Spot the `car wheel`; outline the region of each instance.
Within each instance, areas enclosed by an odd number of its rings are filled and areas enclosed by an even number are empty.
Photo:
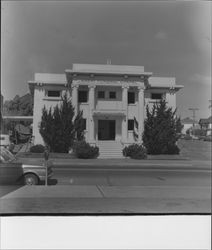
[[[37,185],[39,181],[38,177],[36,175],[32,174],[27,174],[25,175],[24,176],[24,181],[25,185]]]

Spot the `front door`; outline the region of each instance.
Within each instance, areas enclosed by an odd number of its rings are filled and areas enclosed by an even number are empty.
[[[98,120],[98,140],[115,140],[115,120]]]

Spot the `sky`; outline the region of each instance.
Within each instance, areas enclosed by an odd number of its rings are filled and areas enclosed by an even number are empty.
[[[108,58],[113,65],[137,65],[144,66],[145,71],[153,72],[153,76],[166,77],[176,77],[176,83],[185,87],[177,93],[177,112],[182,118],[191,117],[192,113],[188,108],[199,108],[196,112],[196,118],[206,118],[212,113],[209,108],[211,96],[211,1],[205,1],[94,1],[40,1],[1,1],[1,91],[5,100],[13,99],[15,95],[23,95],[29,92],[27,81],[34,79],[34,73],[64,73],[65,69],[71,69],[73,63],[83,63],[106,64]]]

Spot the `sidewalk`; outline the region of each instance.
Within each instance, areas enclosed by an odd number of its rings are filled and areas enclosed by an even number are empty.
[[[118,186],[102,186],[97,185],[93,186],[25,186],[7,195],[3,196],[0,200],[0,214],[9,214],[13,213],[18,214],[75,214],[138,214],[207,214],[211,213],[211,205],[210,201],[211,193],[209,187],[185,187],[181,186],[176,188],[175,186],[164,187],[154,186],[147,186],[143,187],[139,186],[126,186],[122,187]]]

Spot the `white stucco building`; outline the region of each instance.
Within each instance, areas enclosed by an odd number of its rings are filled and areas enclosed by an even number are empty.
[[[39,133],[39,125],[44,105],[48,108],[55,106],[61,100],[61,96],[66,89],[71,89],[71,99],[76,112],[83,109],[83,115],[85,127],[85,135],[86,141],[93,145],[100,146],[100,157],[118,157],[122,156],[122,148],[126,145],[137,142],[141,142],[145,116],[145,109],[147,104],[151,106],[155,102],[163,98],[167,101],[168,106],[176,109],[176,92],[184,86],[176,85],[175,78],[153,77],[151,72],[145,72],[143,66],[135,66],[88,64],[73,64],[72,69],[67,69],[64,74],[52,74],[36,73],[33,81],[29,81],[29,85],[31,92],[34,96],[33,130],[33,134],[35,138],[35,144],[43,143],[42,137]],[[134,130],[138,135],[137,141],[134,136]],[[138,128],[134,125],[138,122]]]

